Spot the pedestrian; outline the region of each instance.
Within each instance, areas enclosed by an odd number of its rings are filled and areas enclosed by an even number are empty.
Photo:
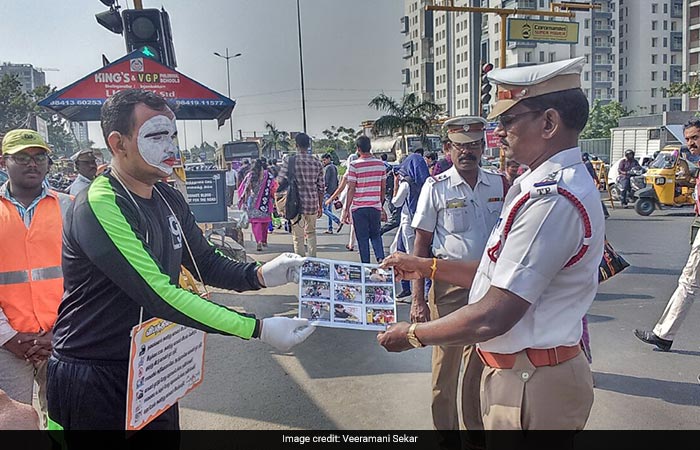
[[[425,156],[424,158],[429,170],[430,175],[434,175],[435,166],[437,162],[438,157],[436,152],[428,152]]]
[[[240,185],[245,177],[248,171],[250,170],[251,166],[250,160],[246,158],[242,162],[242,163],[237,172],[236,183],[237,181],[237,188],[241,186]]]
[[[445,172],[431,178],[423,185],[412,222],[416,234],[413,254],[422,257],[432,256],[440,259],[475,261],[481,258],[490,231],[496,225],[507,189],[507,182],[503,175],[482,170],[480,163],[485,146],[485,120],[479,117],[462,116],[448,119],[444,124],[449,142],[449,150],[453,166]],[[433,347],[433,390],[432,411],[434,428],[440,430],[460,430],[458,410],[462,409],[463,425],[468,430],[483,429],[479,404],[479,382],[483,366],[472,345],[462,346],[441,345]],[[412,322],[425,322],[441,318],[466,305],[468,301],[469,289],[433,279],[426,303],[424,279],[414,281],[410,316]],[[462,397],[458,398],[458,389],[461,384]]]
[[[359,136],[356,141],[356,146],[360,157],[348,165],[347,177],[348,189],[342,221],[349,224],[351,215],[360,254],[361,263],[370,263],[370,242],[373,248],[376,260],[380,263],[384,256],[384,251],[380,231],[386,185],[386,170],[382,161],[371,154],[371,140],[366,136]]]
[[[233,205],[234,196],[238,185],[237,178],[237,174],[236,170],[232,167],[232,163],[226,163],[225,181],[226,185],[226,203],[229,208]]]
[[[344,224],[342,220],[345,209],[347,194],[347,169],[352,161],[356,160],[360,156],[356,151],[354,153],[348,156],[347,160],[343,163],[346,169],[346,173],[342,177],[338,187],[331,196],[330,198],[325,201],[325,205],[331,205],[336,199],[342,205],[340,214],[341,218],[341,222],[338,228],[337,232],[340,232]],[[354,229],[354,225],[350,222],[349,229],[349,235],[348,242],[345,246],[348,251],[354,251],[356,240]]]
[[[635,329],[634,333],[636,337],[646,343],[654,345],[661,351],[669,351],[678,331],[697,296],[700,285],[700,233],[697,233],[691,243],[690,254],[678,280],[678,286],[670,298],[663,313],[652,330],[645,330]],[[684,127],[684,135],[689,150],[693,156],[700,156],[700,119],[691,119]],[[700,212],[700,178],[695,183],[695,209],[696,217]]]
[[[63,292],[63,279],[61,265],[62,226],[63,218],[72,201],[69,195],[50,190],[43,181],[47,173],[50,149],[44,140],[36,131],[25,129],[14,129],[3,137],[0,164],[6,171],[9,178],[0,188],[0,309],[0,387],[11,399],[28,405],[32,405],[34,382],[38,387],[37,396],[42,428],[46,426],[46,361],[52,350],[51,340],[58,309]]]
[[[441,173],[446,171],[453,166],[450,154],[450,140],[445,136],[442,141],[443,149],[442,148],[443,157],[438,160],[435,165],[431,174],[432,176],[436,176]]]
[[[520,174],[518,172],[520,167],[520,163],[514,160],[510,159],[505,161],[505,170],[504,174],[510,186],[512,186],[517,178]]]
[[[311,155],[311,139],[306,133],[298,133],[295,137],[297,153],[294,157],[295,182],[300,196],[300,216],[292,220],[292,235],[294,252],[302,256],[316,257],[317,251],[316,221],[323,216],[323,197],[325,190],[322,163]],[[278,179],[280,186],[285,186],[292,181],[287,179],[289,158],[284,160]]]
[[[631,187],[631,169],[642,169],[635,157],[635,152],[631,148],[624,151],[624,159],[618,164],[618,177],[617,182],[620,187],[621,203],[625,210],[628,206],[628,196],[630,195]]]
[[[304,259],[295,255],[283,254],[263,265],[236,262],[220,254],[204,238],[184,197],[162,180],[173,172],[176,130],[175,116],[165,99],[152,92],[139,89],[127,89],[114,93],[101,108],[101,124],[104,138],[112,155],[111,168],[95,179],[85,195],[79,196],[66,215],[63,251],[64,295],[54,329],[53,352],[48,365],[48,403],[50,428],[67,430],[124,429],[125,422],[129,358],[132,328],[153,316],[211,333],[237,336],[246,339],[257,338],[283,351],[303,341],[313,330],[306,320],[278,317],[259,319],[215,303],[177,285],[181,264],[209,285],[240,291],[255,290],[284,284],[293,280]],[[179,430],[179,412],[176,402],[143,428]],[[65,439],[77,437],[66,433]]]
[[[423,148],[421,146],[420,148],[416,148],[413,153],[418,154],[422,157],[424,157],[424,153],[425,153]]]
[[[262,159],[257,159],[253,165],[252,169],[247,173],[238,190],[238,208],[245,211],[248,215],[256,245],[257,251],[262,251],[263,248],[267,248],[268,228],[272,220],[272,216],[273,200],[278,186],[275,177],[264,167],[264,163]]]
[[[69,194],[74,196],[83,190],[86,189],[95,177],[97,172],[97,160],[93,149],[83,149],[73,154],[70,159],[72,160],[78,173],[77,177],[70,186],[68,190]]]
[[[324,197],[323,212],[328,218],[328,227],[324,234],[333,234],[333,225],[334,223],[338,225],[338,231],[342,230],[342,224],[337,216],[333,212],[333,208],[332,203],[326,202],[333,194],[338,187],[338,171],[332,161],[332,157],[330,153],[327,153],[322,156],[323,172],[325,186]]]
[[[388,161],[388,157],[386,153],[381,153],[380,158],[385,167],[386,175],[386,185],[384,202],[388,205],[389,211],[391,213],[393,213],[395,209],[391,201],[394,194],[394,186],[393,167]]]
[[[499,120],[495,133],[505,148],[507,157],[527,164],[531,169],[518,178],[508,193],[497,225],[492,232],[480,262],[474,261],[469,271],[461,270],[449,281],[471,286],[468,305],[445,317],[426,323],[396,323],[378,336],[379,343],[391,351],[401,351],[426,345],[466,345],[478,343],[478,352],[486,366],[482,377],[481,394],[484,428],[519,430],[547,429],[580,430],[584,428],[593,402],[592,372],[579,344],[582,336],[582,319],[595,297],[598,284],[598,271],[603,252],[605,227],[602,210],[595,186],[581,161],[578,137],[587,122],[590,106],[579,84],[584,57],[547,64],[494,70],[487,75],[497,86],[497,101],[489,118]],[[446,277],[451,262],[435,258],[427,261],[430,266],[420,272],[437,280]],[[417,270],[405,267],[396,271]]]
[[[401,210],[399,229],[391,246],[391,252],[395,251],[401,247],[402,252],[413,253],[415,233],[411,223],[415,215],[421,188],[429,177],[428,167],[424,159],[415,154],[410,154],[401,164],[394,178],[395,184],[394,195],[392,202],[396,208]],[[406,280],[401,282],[402,289],[396,298],[403,298],[411,295],[411,283]]]

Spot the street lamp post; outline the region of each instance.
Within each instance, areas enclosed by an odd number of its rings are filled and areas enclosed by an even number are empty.
[[[226,60],[227,78],[228,93],[228,97],[231,98],[230,70],[229,63],[230,59],[239,57],[243,54],[237,53],[233,55],[229,55],[229,50],[227,46],[226,50],[226,54],[222,56],[219,52],[214,52],[214,55],[225,59]],[[234,139],[233,133],[232,114],[229,120],[230,130],[230,140],[233,141]]]

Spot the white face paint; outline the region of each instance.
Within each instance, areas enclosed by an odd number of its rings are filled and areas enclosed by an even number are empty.
[[[179,163],[176,155],[179,154],[176,143],[176,127],[175,120],[163,115],[157,115],[144,122],[139,130],[138,135],[137,143],[140,154],[147,163],[168,175],[172,173],[174,165]]]

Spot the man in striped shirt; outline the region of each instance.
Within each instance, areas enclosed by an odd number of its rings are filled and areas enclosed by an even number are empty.
[[[356,141],[357,150],[359,154],[359,158],[349,164],[347,173],[348,191],[343,216],[343,222],[349,223],[349,213],[351,213],[360,254],[362,263],[370,263],[370,252],[369,248],[371,243],[378,262],[382,261],[384,257],[383,245],[380,232],[382,207],[386,186],[386,171],[383,162],[370,153],[371,147],[370,138],[361,135]]]

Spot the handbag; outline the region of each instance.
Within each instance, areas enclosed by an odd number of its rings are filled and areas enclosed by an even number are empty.
[[[337,210],[341,210],[343,207],[343,203],[339,200],[335,200],[333,203],[334,208]]]
[[[295,154],[288,159],[288,171],[286,179],[280,186],[280,189],[275,196],[275,204],[280,215],[294,224],[300,221],[301,217],[300,211],[301,207],[301,201],[296,178],[295,169]]]
[[[621,272],[630,265],[624,258],[617,253],[607,239],[605,238],[603,257],[599,267],[599,283],[604,281]]]

